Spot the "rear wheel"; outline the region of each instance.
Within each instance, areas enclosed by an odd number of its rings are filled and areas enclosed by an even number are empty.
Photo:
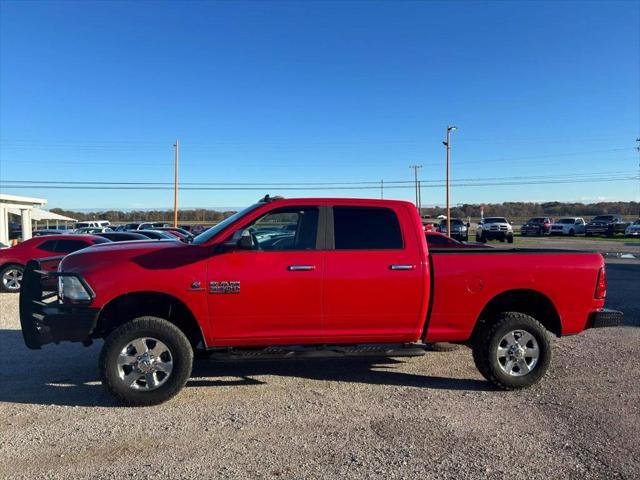
[[[552,352],[549,337],[545,328],[536,320],[528,315],[516,312],[504,312],[495,323],[488,324],[477,333],[473,343],[473,356],[476,366],[482,375],[490,382],[501,389],[510,390],[526,388],[540,381],[546,373],[550,364]]]
[[[570,229],[569,234],[569,236],[575,236],[575,232],[574,229]]]
[[[108,391],[125,404],[139,406],[159,404],[175,396],[185,385],[191,373],[193,358],[193,352],[190,344],[183,332],[170,322],[160,318],[147,316],[138,318],[124,324],[112,332],[106,339],[100,355],[99,368],[102,383]]]
[[[9,265],[0,270],[0,291],[7,293],[16,293],[20,291],[24,268],[20,265],[12,264],[14,265]]]

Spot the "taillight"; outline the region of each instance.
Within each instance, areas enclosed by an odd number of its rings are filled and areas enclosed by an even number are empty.
[[[607,283],[605,267],[604,266],[599,269],[597,280],[594,297],[597,299],[604,299],[606,296]]]

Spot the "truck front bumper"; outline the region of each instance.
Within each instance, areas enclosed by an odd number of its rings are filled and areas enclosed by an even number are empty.
[[[624,316],[623,312],[618,311],[609,309],[602,309],[591,314],[590,323],[590,328],[595,328],[614,327],[623,325],[624,321]]]
[[[97,323],[99,309],[84,305],[66,304],[59,300],[56,292],[51,290],[55,284],[51,279],[60,274],[39,270],[39,261],[30,261],[26,266],[23,276],[20,294],[20,319],[23,338],[27,347],[31,349],[39,349],[42,345],[64,341],[79,342],[88,342]]]

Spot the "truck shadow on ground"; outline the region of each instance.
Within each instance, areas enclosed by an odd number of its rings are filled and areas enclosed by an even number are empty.
[[[96,364],[101,343],[85,348],[78,344],[47,345],[41,350],[29,350],[24,344],[20,330],[0,330],[0,402],[48,405],[116,407],[120,406],[100,385]],[[195,360],[192,377],[186,387],[240,387],[268,385],[271,381],[260,377],[271,376],[293,377],[315,380],[409,387],[440,390],[479,391],[493,390],[489,383],[481,380],[452,378],[413,374],[396,370],[406,361],[390,358],[360,358],[269,360],[244,360],[236,362],[220,362],[212,360]],[[420,362],[420,358],[409,358],[408,362]]]

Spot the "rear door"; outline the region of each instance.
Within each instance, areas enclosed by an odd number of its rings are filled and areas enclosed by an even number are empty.
[[[417,339],[423,324],[423,304],[428,288],[425,284],[425,274],[420,256],[419,243],[410,213],[401,203],[391,207],[381,207],[337,205],[331,209],[333,214],[329,229],[333,234],[325,260],[324,305],[324,330],[326,341],[347,342],[406,341]]]

